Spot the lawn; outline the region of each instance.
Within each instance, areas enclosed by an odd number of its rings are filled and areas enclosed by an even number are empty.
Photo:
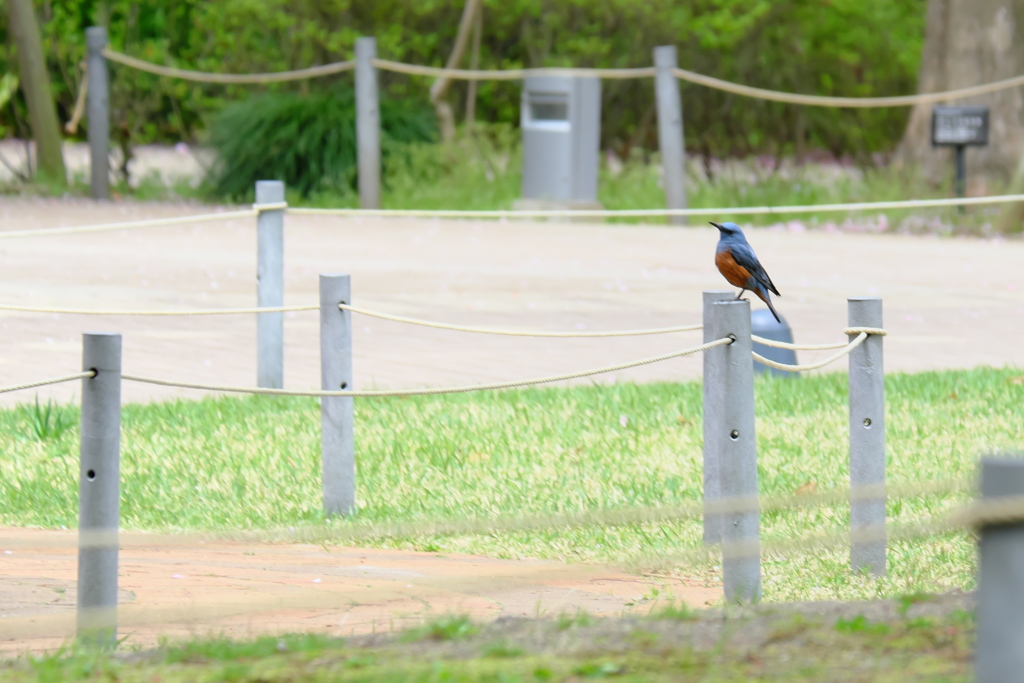
[[[614,384],[399,399],[356,399],[358,523],[438,521],[655,507],[699,502],[701,493],[701,385],[691,384]],[[121,516],[123,528],[143,530],[271,529],[325,524],[320,508],[319,411],[315,399],[215,398],[123,407]],[[972,479],[979,454],[1018,447],[1023,440],[1024,388],[1021,370],[978,369],[887,376],[888,481],[891,486]],[[790,381],[761,378],[756,382],[760,491],[765,496],[788,496],[799,490],[841,491],[848,485],[845,374],[830,374]],[[849,574],[845,548],[765,558],[765,600],[854,599],[974,586],[974,541],[964,532],[890,543],[890,576],[878,582]],[[50,412],[31,404],[1,411],[0,524],[74,528],[77,514],[77,412],[69,405]],[[602,526],[545,528],[478,534],[429,534],[369,539],[370,544],[443,552],[470,552],[502,557],[528,556],[566,560],[620,562],[700,548],[702,528],[697,518]],[[763,513],[762,532],[766,544],[848,528],[848,507],[833,505]],[[947,512],[971,497],[964,491],[889,500],[888,516],[896,525]],[[720,577],[713,564],[664,561],[649,567],[713,581]],[[353,522],[332,519],[326,524],[342,529]]]
[[[596,619],[584,613],[564,614],[545,620],[510,618],[483,625],[452,614],[400,633],[340,639],[311,633],[235,641],[216,637],[168,643],[154,650],[111,655],[75,649],[0,663],[3,680],[57,682],[83,679],[172,683],[198,681],[296,682],[301,681],[487,682],[574,681],[609,678],[638,682],[697,680],[713,683],[756,681],[785,683],[938,681],[964,683],[969,680],[974,625],[971,600],[962,594],[932,598],[908,595],[896,600],[865,603],[808,604],[769,608],[692,611],[669,605],[657,605],[646,616]]]

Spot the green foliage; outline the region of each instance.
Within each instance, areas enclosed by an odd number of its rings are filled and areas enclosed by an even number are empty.
[[[671,0],[486,0],[480,68],[559,66],[621,67],[649,65],[654,45],[677,45],[681,67],[747,84],[795,92],[858,96],[905,94],[914,91],[923,35],[925,4],[922,0],[699,0],[683,3]],[[382,58],[439,66],[445,64],[457,31],[463,0],[412,3],[401,0],[225,0],[221,2],[146,0],[37,0],[49,67],[61,117],[69,119],[82,75],[85,27],[95,24],[109,25],[111,47],[150,61],[203,71],[247,73],[283,70],[349,59],[357,36],[376,35]],[[801,107],[740,98],[697,86],[683,86],[687,145],[707,158],[751,154],[787,154],[819,149],[863,159],[891,147],[902,132],[907,109],[844,110]],[[210,115],[256,91],[309,92],[352,81],[349,73],[308,82],[261,87],[212,85],[160,78],[114,65],[112,71],[113,130],[122,146],[157,140],[201,141]],[[657,147],[653,91],[648,79],[603,82],[603,146],[618,149]],[[477,118],[490,122],[517,123],[520,85],[515,82],[484,81],[478,91]],[[393,96],[426,102],[431,79],[382,73],[382,87]],[[0,111],[0,126],[23,137],[28,133],[23,99],[19,94],[13,106]],[[4,12],[0,15],[0,74],[18,70]],[[460,114],[467,86],[459,82],[450,98]]]
[[[446,615],[421,626],[410,630],[403,634],[403,640],[407,641],[428,640],[443,641],[462,640],[477,633],[481,629],[466,615]]]
[[[284,180],[287,187],[306,197],[317,192],[329,192],[344,196],[354,189],[356,176],[355,102],[351,88],[336,87],[330,90],[303,95],[295,93],[269,93],[254,96],[228,106],[214,117],[210,131],[210,144],[217,153],[217,162],[211,170],[208,180],[215,195],[236,199],[252,196],[254,181],[262,179]],[[436,139],[436,126],[432,112],[422,106],[391,100],[383,100],[380,108],[384,171],[409,143],[428,142]]]
[[[39,441],[47,441],[57,439],[74,427],[74,419],[77,415],[73,406],[62,406],[52,400],[47,400],[45,404],[41,404],[37,395],[33,404],[18,406],[24,414],[32,435]]]

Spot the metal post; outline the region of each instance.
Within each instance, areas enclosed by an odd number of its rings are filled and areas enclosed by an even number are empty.
[[[735,338],[732,344],[714,349],[722,352],[717,377],[720,389],[709,394],[711,427],[716,433],[713,444],[718,448],[721,503],[725,507],[720,516],[722,544],[724,593],[727,601],[749,603],[758,601],[761,596],[758,485],[754,408],[753,368],[751,363],[750,312],[749,300],[714,302],[712,327],[714,340],[729,336]]]
[[[705,545],[715,545],[721,541],[718,515],[710,509],[710,504],[721,497],[721,489],[718,459],[720,452],[716,439],[720,430],[718,425],[722,417],[713,414],[721,405],[721,398],[712,398],[711,393],[721,389],[720,373],[725,357],[725,348],[717,347],[703,353],[703,449],[704,541]],[[703,291],[703,342],[707,343],[714,340],[714,304],[719,301],[735,299],[734,293],[728,290]]]
[[[849,354],[849,413],[851,512],[851,570],[856,573],[867,570],[872,576],[880,577],[886,575],[886,541],[885,448],[883,336],[870,334],[867,339]],[[882,298],[852,298],[848,300],[848,323],[850,327],[883,327]],[[851,342],[857,335],[849,335]]]
[[[353,397],[321,397],[322,478],[323,504],[327,515],[350,514],[355,510],[355,467]],[[339,303],[351,304],[350,275],[332,274],[320,276],[320,317],[321,389],[334,391],[353,388],[351,313],[338,307]]]
[[[672,70],[677,68],[677,54],[675,45],[655,47],[653,51],[656,70],[655,83],[660,156],[664,172],[663,177],[667,209],[685,209],[687,205],[685,182],[685,152],[681,98],[679,84]],[[686,226],[688,219],[684,216],[670,216],[669,223]]]
[[[372,37],[362,37],[355,40],[355,57],[356,125],[358,185],[361,209],[381,209],[381,138],[379,100],[379,85],[377,69],[372,63],[377,57],[377,48],[376,39]]]
[[[106,59],[101,52],[107,47],[107,28],[101,26],[86,28],[88,89],[87,87],[88,140],[90,151],[90,194],[93,199],[109,199],[109,123],[110,119],[109,104],[108,67]]]
[[[77,633],[80,640],[94,645],[113,646],[116,641],[118,585],[119,467],[121,393],[121,335],[110,333],[85,333],[83,337],[83,370],[96,370],[96,377],[83,379],[80,436],[80,475],[77,616]]]
[[[980,527],[979,550],[976,656],[974,673],[977,683],[1000,683],[1019,680],[1024,669],[1024,571],[1024,523],[1016,521],[1003,524],[984,525]],[[1024,498],[1024,458],[983,458],[981,465],[981,497],[984,502],[994,502],[993,498]]]
[[[965,196],[966,184],[965,149],[965,145],[955,145],[955,176],[956,194],[959,199]],[[958,207],[959,214],[966,212],[962,205]]]
[[[259,307],[280,307],[284,305],[283,262],[284,209],[261,210],[257,218],[257,301]],[[283,312],[257,314],[257,386],[265,388],[283,388],[283,349],[284,343]],[[256,205],[285,202],[285,189],[282,181],[257,181],[255,187]]]

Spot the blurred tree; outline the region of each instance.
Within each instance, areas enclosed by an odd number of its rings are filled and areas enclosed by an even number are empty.
[[[16,42],[21,76],[20,81],[26,99],[32,133],[36,147],[36,158],[39,171],[48,178],[62,183],[67,180],[62,151],[62,139],[43,50],[39,27],[31,0],[6,0],[10,24]]]
[[[1024,41],[1020,40],[1024,25],[1024,0],[929,0],[918,85],[919,92],[933,92],[977,85],[1024,74]],[[964,100],[955,104],[990,106],[990,141],[987,147],[972,148],[966,155],[969,177],[991,180],[1005,180],[1016,170],[1024,149],[1024,90],[1016,88]],[[922,104],[913,109],[897,155],[898,160],[906,164],[919,166],[934,183],[951,177],[953,151],[948,148],[931,148],[930,125],[933,104]]]

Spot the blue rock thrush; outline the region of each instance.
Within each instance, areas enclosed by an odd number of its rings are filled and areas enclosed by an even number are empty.
[[[716,251],[715,264],[720,272],[731,285],[742,288],[736,299],[741,298],[744,291],[751,291],[766,303],[776,320],[782,322],[771,301],[769,292],[781,296],[746,239],[742,231],[735,223],[729,222],[720,224],[709,222],[719,230],[720,236]]]

